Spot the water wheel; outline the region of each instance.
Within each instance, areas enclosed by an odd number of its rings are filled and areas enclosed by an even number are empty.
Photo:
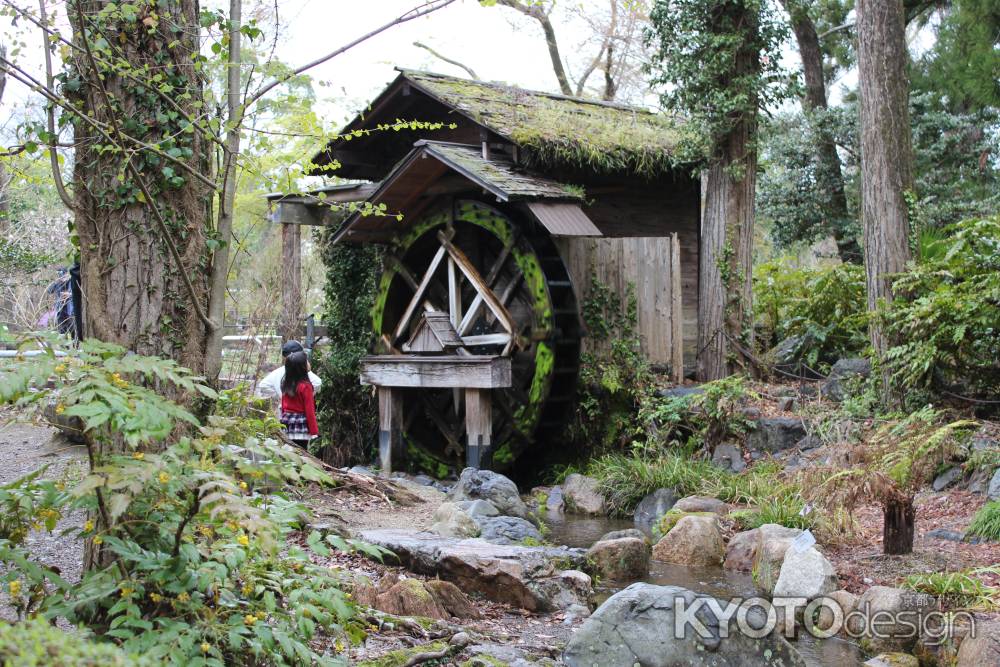
[[[493,392],[493,455],[490,467],[503,470],[534,443],[555,435],[563,426],[574,396],[581,345],[577,304],[567,271],[548,233],[535,224],[476,201],[462,200],[431,210],[400,235],[387,251],[372,316],[379,354],[402,351],[423,311],[445,311],[470,353],[511,356],[513,387]],[[464,458],[464,409],[459,390],[409,390],[404,396],[404,429],[408,459],[429,470],[440,471],[442,465],[462,469]]]

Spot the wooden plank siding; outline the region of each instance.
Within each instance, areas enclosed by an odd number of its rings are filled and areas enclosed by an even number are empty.
[[[642,351],[651,363],[666,366],[670,364],[673,344],[671,313],[674,294],[671,276],[671,236],[602,238],[562,238],[555,240],[573,282],[580,304],[589,296],[592,277],[604,284],[625,303],[631,285],[637,301],[638,330],[642,343]],[[698,308],[698,241],[696,229],[679,232],[682,313],[683,353],[685,370],[692,370],[695,364]],[[585,337],[583,351],[597,351],[601,345],[596,341]]]

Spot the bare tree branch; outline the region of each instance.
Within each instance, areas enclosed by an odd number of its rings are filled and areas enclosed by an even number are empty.
[[[416,40],[412,45],[427,51],[432,55],[441,60],[447,63],[460,68],[467,72],[472,79],[477,79],[479,78],[475,71],[470,67],[458,61],[445,56],[429,46]]]
[[[74,203],[72,198],[66,190],[59,165],[58,156],[55,145],[57,138],[55,132],[55,106],[50,103],[45,105],[48,137],[48,148],[51,169],[56,190],[63,203],[70,211],[74,211]],[[46,78],[46,86],[50,89],[54,89],[54,81],[49,39],[47,33],[43,32],[42,36]],[[47,18],[45,0],[39,0],[40,20],[42,24],[47,23]]]
[[[539,3],[526,4],[520,0],[498,0],[497,4],[508,7],[538,21],[543,30],[553,69],[562,93],[566,95],[573,95],[572,90],[565,70],[552,23],[548,14],[544,11]]]

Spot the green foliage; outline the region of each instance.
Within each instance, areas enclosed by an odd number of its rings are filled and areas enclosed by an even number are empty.
[[[683,396],[647,397],[639,413],[640,421],[654,444],[678,447],[692,455],[704,446],[710,449],[727,439],[742,439],[752,427],[752,422],[742,411],[748,398],[755,396],[747,387],[744,376],[735,375],[701,385],[702,392]]]
[[[995,609],[1000,605],[1000,589],[984,583],[980,576],[1000,574],[1000,568],[993,567],[974,568],[962,571],[915,574],[907,576],[902,583],[901,587],[938,597],[950,607],[988,611]]]
[[[328,439],[323,459],[338,466],[371,460],[371,445],[375,439],[377,408],[371,390],[359,385],[360,358],[368,352],[372,337],[371,314],[378,273],[378,252],[374,247],[330,243],[330,236],[323,237],[323,260],[326,268],[325,305],[322,321],[327,327],[330,344],[317,350],[312,363],[315,371],[324,381],[317,397],[317,414],[321,430]]]
[[[40,617],[23,622],[12,624],[0,622],[0,664],[12,667],[138,667],[155,664],[148,660],[127,654],[115,646],[95,641],[91,635],[84,630],[78,629],[71,634],[58,628]]]
[[[1000,541],[1000,501],[993,500],[988,502],[977,512],[972,521],[966,530],[966,535],[982,537],[994,541]]]
[[[662,0],[654,4],[650,15],[651,27],[648,38],[654,49],[651,67],[653,84],[664,87],[661,97],[666,107],[687,115],[692,130],[688,137],[688,151],[706,154],[705,140],[716,142],[727,136],[741,119],[756,118],[758,109],[773,105],[785,97],[789,91],[788,81],[780,67],[780,47],[788,31],[775,6],[765,0]],[[690,141],[699,134],[702,141]]]
[[[52,263],[55,258],[46,254],[37,252],[4,238],[0,237],[0,270],[7,271],[34,271]]]
[[[241,424],[234,417],[212,416],[203,423],[180,406],[152,392],[144,385],[154,379],[159,392],[208,392],[184,369],[167,360],[125,354],[120,348],[88,341],[67,357],[43,356],[20,362],[0,376],[0,394],[5,402],[39,402],[56,391],[63,412],[83,418],[92,462],[89,473],[69,492],[32,474],[0,490],[0,501],[7,510],[0,539],[1,582],[5,582],[14,606],[22,616],[62,617],[95,630],[101,640],[116,643],[128,652],[171,664],[307,664],[335,664],[331,656],[317,653],[309,642],[320,632],[335,637],[339,645],[363,634],[352,604],[331,572],[312,563],[308,552],[291,538],[309,512],[301,504],[270,490],[280,484],[331,481],[290,446],[245,435],[260,426]],[[27,527],[53,527],[58,517],[75,507],[86,508],[92,518],[79,528],[79,537],[89,539],[99,555],[99,567],[86,572],[79,583],[71,584],[34,559],[21,542]],[[380,557],[381,549],[312,532],[305,541],[307,550],[326,556],[332,548],[346,551],[361,549]],[[165,440],[157,452],[143,447]],[[124,443],[126,451],[112,449],[113,443]]]
[[[673,488],[679,495],[687,495],[698,492],[704,480],[719,476],[722,471],[708,462],[691,459],[675,453],[665,453],[660,455],[642,456],[630,456],[622,454],[609,454],[591,461],[586,473],[598,480],[610,514],[624,516],[629,514],[643,497],[660,488]]]
[[[763,498],[755,508],[739,510],[730,513],[730,517],[735,521],[735,525],[738,530],[750,530],[766,524],[776,524],[792,528],[809,529],[815,527],[815,516],[812,512],[802,513],[806,503],[797,495],[793,496],[780,495],[770,498]]]
[[[884,329],[891,339],[899,342],[887,352],[885,362],[899,386],[958,392],[988,397],[995,396],[1000,390],[1000,370],[996,363],[996,337],[1000,327],[1000,235],[1000,213],[988,218],[967,220],[949,228],[943,251],[934,258],[918,264],[897,279],[894,288],[899,297],[881,315]]]
[[[592,275],[590,292],[581,305],[582,316],[595,350],[581,354],[576,420],[571,427],[571,439],[599,451],[623,447],[639,432],[638,413],[651,388],[652,375],[641,351],[641,344],[636,329],[637,317],[635,296],[630,288],[626,304],[607,286]]]
[[[843,357],[859,356],[867,345],[867,326],[868,322],[864,268],[858,265],[846,264],[814,268],[795,268],[788,260],[774,260],[757,266],[754,275],[754,306],[761,347],[769,349],[784,339],[794,336],[800,340],[795,355],[811,368],[818,369]]]

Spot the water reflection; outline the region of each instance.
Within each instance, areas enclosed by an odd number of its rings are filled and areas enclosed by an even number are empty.
[[[679,586],[722,599],[736,597],[747,598],[757,594],[750,574],[725,570],[721,568],[694,568],[652,561],[649,575],[643,581],[653,584]],[[570,515],[551,515],[546,521],[548,528],[546,539],[552,543],[581,548],[588,548],[603,535],[611,531],[634,528],[633,523],[628,520]],[[836,638],[820,640],[804,633],[793,644],[809,667],[855,667],[862,665],[864,658],[860,648],[852,642]],[[601,580],[595,590],[598,605],[630,583]]]

